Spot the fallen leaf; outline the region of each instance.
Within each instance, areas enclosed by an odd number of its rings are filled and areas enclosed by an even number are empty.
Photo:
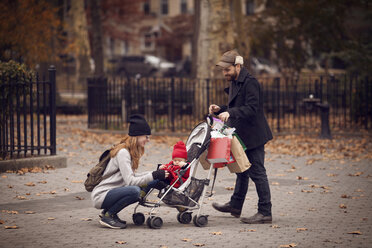
[[[33,211],[26,211],[23,213],[28,214],[35,214],[35,212]]]
[[[13,186],[12,185],[8,185],[7,184],[8,188],[13,188]]]
[[[211,234],[216,235],[222,235],[222,232],[211,232]]]
[[[272,185],[281,185],[277,182],[272,182]]]
[[[124,241],[117,241],[114,243],[121,244],[126,244],[128,242]]]
[[[226,190],[234,190],[234,187],[225,187]]]
[[[350,174],[347,175],[354,177],[355,177],[359,176],[363,174],[363,172],[357,172],[353,174],[350,173]]]
[[[71,190],[67,189],[69,188],[64,188],[64,192],[65,190],[66,192]]]
[[[81,218],[81,220],[86,221],[92,221],[92,218]]]
[[[3,210],[1,211],[9,214],[18,214],[18,211],[10,210]]]
[[[75,196],[76,199],[80,200],[84,200],[85,198],[79,196]]]
[[[55,220],[57,218],[52,217],[48,217],[48,220]]]
[[[23,200],[28,199],[24,196],[16,196],[16,198],[20,200]]]
[[[365,191],[361,189],[357,189],[357,190],[354,191],[356,192],[363,192]]]
[[[29,186],[34,186],[36,185],[32,182],[28,182],[30,183],[27,183],[24,185]]]
[[[0,224],[4,224],[5,222],[6,221],[0,220]]]
[[[160,248],[168,248],[168,246],[162,245],[161,244]]]
[[[2,178],[7,178],[7,176],[6,175],[2,175]]]
[[[316,211],[316,209],[315,208],[312,208],[308,209],[308,211]]]
[[[361,235],[362,235],[362,232],[358,231],[351,231],[353,232],[348,232],[348,234]]]
[[[306,231],[309,229],[305,228],[297,228],[296,230],[297,232]]]
[[[338,174],[327,174],[328,177],[334,177],[338,176]]]
[[[289,194],[295,194],[292,192],[286,192]]]
[[[277,229],[275,228],[280,228],[280,226],[278,225],[271,225],[272,228]]]
[[[37,182],[41,184],[46,184],[48,182],[44,180],[42,181]]]
[[[290,243],[292,244],[280,245],[280,247],[286,248],[295,247],[298,245],[294,243]]]
[[[206,245],[205,244],[199,243],[194,243],[193,245],[198,247],[202,247]]]
[[[346,209],[347,207],[345,204],[341,204],[338,206],[342,209]]]
[[[12,226],[4,226],[5,229],[18,229],[18,226],[14,225]]]
[[[188,238],[184,238],[182,239],[180,239],[182,240],[180,241],[189,242],[193,240]]]
[[[342,193],[341,198],[350,198],[352,197],[345,194],[343,194]]]
[[[306,190],[302,189],[301,192],[308,193],[312,193],[314,191],[312,190]]]
[[[256,230],[254,229],[249,229],[246,231],[251,232],[256,232]]]
[[[83,180],[72,180],[74,181],[70,181],[73,183],[83,183]]]

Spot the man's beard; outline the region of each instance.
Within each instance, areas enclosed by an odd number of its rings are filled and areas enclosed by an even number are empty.
[[[235,70],[234,73],[231,75],[227,74],[226,76],[225,74],[225,78],[228,80],[226,81],[232,81],[236,78],[237,74]]]

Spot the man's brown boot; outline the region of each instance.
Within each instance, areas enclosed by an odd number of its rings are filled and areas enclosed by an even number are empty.
[[[272,223],[272,216],[265,216],[258,212],[254,215],[250,217],[246,218],[242,217],[241,220],[243,223],[252,224],[259,224]]]
[[[224,204],[212,203],[212,207],[218,211],[223,212],[231,213],[231,215],[237,218],[239,218],[241,214],[241,209],[237,209],[232,207],[229,203]]]

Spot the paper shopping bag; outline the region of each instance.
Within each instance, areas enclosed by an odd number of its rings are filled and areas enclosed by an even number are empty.
[[[199,159],[199,163],[200,162],[204,170],[208,170],[210,168],[211,164],[211,163],[208,162],[207,157],[208,151],[207,149],[200,155]]]
[[[222,137],[220,138],[211,138],[207,156],[207,160],[211,163],[225,163],[230,161],[231,140],[229,137]]]
[[[236,162],[227,164],[227,166],[229,169],[231,173],[240,173],[245,171],[250,168],[251,164],[248,159],[245,152],[243,147],[239,141],[239,139],[234,135],[232,140],[231,141],[231,152]]]

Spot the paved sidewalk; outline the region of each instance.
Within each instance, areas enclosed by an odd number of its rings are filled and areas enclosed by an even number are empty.
[[[158,213],[164,223],[162,228],[157,230],[150,229],[145,225],[136,227],[131,220],[134,204],[120,213],[120,217],[129,222],[126,230],[114,230],[101,227],[98,222],[99,210],[93,208],[90,199],[90,194],[85,191],[82,183],[88,170],[97,160],[100,153],[121,136],[111,137],[107,134],[100,135],[87,132],[84,120],[65,121],[59,116],[57,134],[58,154],[68,156],[68,167],[64,168],[35,173],[28,172],[22,175],[13,173],[0,173],[0,247],[149,247],[235,247],[371,247],[372,241],[372,159],[326,159],[321,155],[297,156],[276,153],[273,146],[267,154],[266,165],[271,188],[274,224],[256,225],[242,224],[237,218],[215,211],[211,206],[213,201],[228,202],[236,177],[226,169],[219,170],[216,183],[214,196],[205,200],[203,212],[209,216],[209,224],[202,228],[196,227],[192,224],[180,224],[176,218],[178,212],[174,208],[160,207]],[[172,138],[161,140],[155,137],[153,141],[147,146],[140,170],[154,170],[158,163],[168,162],[172,149],[170,145],[178,139]],[[246,217],[256,213],[257,198],[254,184],[250,184],[242,216]],[[200,168],[199,177],[206,177],[206,172]],[[150,209],[141,207],[140,211],[146,214]],[[18,229],[5,229],[15,225]],[[368,147],[367,152],[372,152]]]

